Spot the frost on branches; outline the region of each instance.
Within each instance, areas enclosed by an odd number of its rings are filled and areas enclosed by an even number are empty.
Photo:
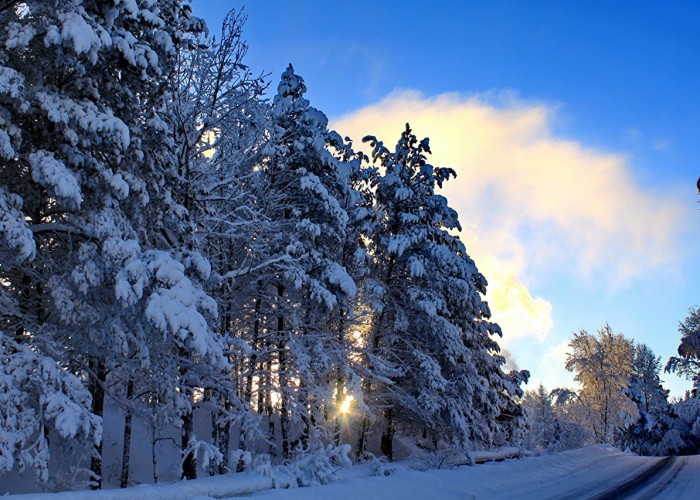
[[[90,412],[91,397],[78,378],[57,364],[55,360],[35,352],[28,346],[19,343],[0,331],[0,475],[17,468],[21,470],[34,468],[40,481],[48,482],[49,439],[77,440],[87,444],[97,444],[101,439],[101,419]]]
[[[452,169],[432,166],[426,160],[430,151],[428,139],[418,141],[408,124],[393,152],[374,136],[365,138],[372,148],[372,158],[380,167],[376,181],[376,201],[380,216],[370,236],[375,257],[372,273],[379,291],[368,340],[370,347],[366,355],[369,363],[382,378],[366,385],[365,398],[383,409],[382,451],[391,459],[393,452],[392,440],[398,428],[421,430],[436,443],[442,437],[467,452],[475,446],[491,445],[509,434],[518,414],[512,398],[521,395],[520,383],[528,378],[527,372],[508,376],[500,370],[505,358],[498,355],[499,348],[492,336],[501,334],[500,327],[488,321],[491,312],[482,297],[486,290],[486,280],[477,270],[461,241],[448,231],[460,228],[456,213],[435,190],[456,174]],[[357,452],[363,453],[368,426],[366,422],[361,430]]]
[[[681,340],[677,350],[679,355],[670,358],[665,368],[666,372],[676,372],[693,382],[693,386],[696,393],[700,386],[700,308],[691,308],[688,316],[679,326],[679,331],[681,334]]]
[[[429,140],[418,141],[408,126],[393,152],[374,137],[368,138],[372,160],[328,126],[328,119],[306,99],[306,84],[291,65],[282,73],[272,100],[262,98],[268,83],[244,65],[243,12],[230,12],[216,38],[181,0],[28,0],[0,9],[0,292],[0,475],[34,467],[43,483],[60,474],[50,467],[49,450],[61,454],[61,441],[72,441],[82,482],[94,488],[225,473],[285,463],[301,484],[327,483],[333,467],[380,452],[393,459],[395,434],[426,448],[451,448],[462,452],[515,442],[523,421],[518,399],[528,372],[505,373],[496,337],[501,335],[483,298],[488,284],[453,231],[460,229],[457,214],[437,191],[456,174],[450,169],[429,165]],[[134,470],[130,452],[150,446],[151,470]],[[121,443],[117,461],[103,448],[102,420],[106,444]],[[166,464],[160,453],[168,443],[177,459]],[[135,443],[131,435],[145,427],[149,439]]]
[[[125,366],[134,351],[144,354],[149,324],[201,355],[225,365],[207,322],[192,311],[203,309],[213,313],[212,300],[204,297],[187,280],[174,277],[169,248],[156,249],[155,231],[182,215],[181,205],[165,183],[172,154],[166,122],[168,95],[162,91],[176,60],[178,47],[187,32],[201,28],[201,24],[190,18],[189,9],[176,0],[88,1],[45,2],[28,0],[0,11],[0,205],[3,209],[0,226],[0,284],[16,305],[16,311],[1,310],[4,331],[16,332],[14,338],[43,359],[51,357],[76,373],[73,385],[85,384],[92,396],[90,412],[101,417],[110,370]],[[137,266],[128,259],[115,259],[109,248],[132,245],[144,247],[152,262],[142,262],[163,288],[144,294],[150,282],[137,276]],[[98,487],[101,477],[101,444],[98,438],[92,459],[93,482]],[[122,287],[124,273],[134,279],[129,293]],[[150,314],[135,320],[138,307],[145,307]],[[31,465],[45,468],[39,457]],[[67,426],[61,435],[69,436],[72,431]],[[49,348],[58,342],[60,350]],[[45,411],[39,417],[49,419]]]

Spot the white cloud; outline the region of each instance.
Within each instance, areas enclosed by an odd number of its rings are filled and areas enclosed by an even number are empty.
[[[541,341],[547,338],[552,328],[552,304],[541,297],[533,297],[529,290],[521,281],[520,273],[512,263],[507,263],[492,255],[484,255],[478,261],[478,266],[481,273],[488,277],[489,284],[487,298],[493,315],[492,319],[499,324],[506,334],[503,342],[506,346],[509,339],[531,336],[535,336]]]
[[[536,373],[538,382],[543,384],[547,389],[551,390],[557,388],[577,388],[581,385],[574,380],[574,374],[565,369],[565,364],[567,357],[567,352],[569,351],[568,340],[552,345],[546,350],[541,359],[539,367]]]
[[[470,254],[490,283],[488,296],[495,319],[504,328],[504,339],[531,336],[543,341],[552,331],[552,305],[544,298],[531,294],[528,284],[536,275],[541,281],[553,272],[561,272],[609,287],[624,285],[652,271],[672,267],[675,256],[675,236],[682,219],[682,209],[675,199],[646,191],[636,182],[629,160],[622,155],[599,150],[557,136],[553,131],[556,121],[556,108],[542,103],[523,102],[510,94],[465,97],[454,93],[428,97],[412,91],[400,91],[379,102],[333,121],[332,126],[341,133],[356,139],[356,149],[363,149],[359,139],[369,133],[393,147],[407,121],[419,137],[431,137],[432,164],[454,167],[459,177],[447,183],[444,192],[453,207],[458,210],[464,230],[462,235]]]

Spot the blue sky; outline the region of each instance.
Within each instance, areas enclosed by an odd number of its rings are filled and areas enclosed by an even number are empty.
[[[568,382],[562,363],[572,330],[596,331],[607,320],[615,330],[649,345],[666,360],[678,344],[677,326],[689,307],[700,304],[700,214],[694,185],[700,171],[700,2],[639,2],[445,2],[437,7],[413,0],[336,2],[254,0],[244,6],[249,18],[244,32],[250,48],[246,61],[254,70],[269,73],[273,88],[288,62],[305,78],[311,103],[326,113],[340,132],[358,139],[371,132],[391,143],[397,139],[402,121],[411,121],[417,134],[432,137],[435,163],[454,165],[460,174],[446,194],[460,212],[468,248],[494,289],[489,301],[504,330],[503,344],[518,365],[533,371],[533,382],[554,387]],[[216,33],[227,9],[242,7],[240,1],[196,0],[192,8]],[[676,395],[690,384],[667,374],[663,377]]]

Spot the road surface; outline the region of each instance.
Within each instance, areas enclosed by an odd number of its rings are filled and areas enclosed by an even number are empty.
[[[245,473],[157,485],[147,485],[119,490],[87,491],[15,496],[19,500],[207,500],[247,497],[254,498],[273,498],[278,500],[339,499],[385,500],[440,499],[622,499],[626,498],[675,500],[679,499],[700,500],[700,456],[680,457],[640,457],[605,446],[594,446],[561,453],[468,466],[455,466],[434,470],[420,470],[420,462],[415,460],[386,465],[378,470],[369,464],[338,468],[333,474],[331,484],[299,488],[295,486],[301,470],[293,475],[279,471],[266,476]],[[283,489],[271,489],[274,484]]]
[[[446,470],[422,471],[399,469],[387,477],[366,477],[344,478],[325,486],[287,490],[276,490],[261,492],[252,496],[283,500],[300,499],[342,499],[355,498],[385,500],[435,499],[623,499],[627,498],[648,499],[657,498],[666,500],[685,499],[693,500],[700,499],[700,456],[684,457],[641,457],[624,453],[611,447],[595,446],[561,453]]]

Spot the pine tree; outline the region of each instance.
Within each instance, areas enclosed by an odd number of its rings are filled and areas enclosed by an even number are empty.
[[[668,390],[664,389],[660,380],[661,362],[660,357],[655,356],[649,347],[644,344],[637,344],[634,351],[633,372],[629,386],[623,391],[635,403],[639,415],[635,422],[619,434],[617,444],[622,448],[628,448],[641,455],[664,455],[675,454],[682,450],[686,447],[686,442],[678,430],[679,425],[678,417],[672,406],[668,401]]]
[[[285,425],[299,425],[302,433],[297,437],[304,448],[313,433],[326,431],[324,413],[335,404],[333,380],[338,369],[351,378],[340,318],[349,313],[349,302],[356,294],[356,285],[342,262],[347,230],[350,220],[347,210],[351,208],[355,195],[343,171],[343,162],[329,151],[330,147],[343,148],[339,135],[327,130],[327,118],[304,98],[305,84],[290,65],[282,76],[272,108],[272,152],[263,162],[269,183],[268,188],[281,229],[287,228],[282,243],[289,259],[279,265],[282,275],[277,278],[278,298],[284,301],[278,319],[279,386],[282,395],[280,412],[284,456],[290,451],[284,444],[286,434]],[[301,386],[292,392],[289,382],[292,376],[301,379]],[[286,421],[288,411],[292,421]]]
[[[219,342],[211,336],[207,317],[216,316],[215,304],[201,289],[201,280],[207,279],[208,265],[185,249],[164,244],[161,229],[183,227],[178,223],[185,210],[167,183],[172,166],[171,131],[164,117],[168,96],[166,83],[175,67],[177,48],[186,33],[202,29],[202,23],[189,15],[189,8],[174,0],[107,3],[95,1],[42,2],[29,0],[0,12],[2,103],[0,129],[3,157],[0,167],[0,193],[10,215],[2,226],[3,256],[10,252],[15,256],[2,262],[1,280],[21,315],[15,316],[3,311],[3,317],[16,342],[29,344],[40,354],[51,357],[86,380],[92,398],[80,399],[88,413],[102,416],[106,387],[113,371],[142,365],[159,374],[168,367],[167,359],[179,350],[187,351],[192,362],[206,361],[223,367],[226,363]],[[96,444],[92,459],[93,486],[101,487],[101,443]]]
[[[700,390],[700,308],[690,308],[688,317],[681,322],[678,329],[681,334],[681,339],[678,349],[678,356],[674,356],[669,359],[665,368],[665,372],[673,372],[685,377],[693,382],[694,391]]]
[[[554,402],[555,395],[546,390],[541,383],[535,390],[525,392],[522,402],[524,408],[526,412],[529,429],[529,433],[527,437],[526,445],[531,448],[538,447],[547,450],[553,450],[557,448],[561,433],[561,427]]]
[[[501,334],[499,326],[489,322],[490,312],[483,298],[487,284],[460,240],[448,231],[460,228],[456,213],[436,191],[455,174],[453,169],[430,166],[425,155],[430,153],[429,140],[418,141],[408,124],[393,153],[372,135],[364,139],[373,149],[371,157],[381,167],[376,189],[376,202],[380,217],[370,237],[374,262],[372,272],[378,289],[366,355],[368,366],[379,376],[365,394],[371,405],[383,408],[384,429],[381,440],[382,450],[390,460],[393,454],[393,437],[399,426],[407,430],[427,429],[468,451],[474,443],[492,444],[494,436],[495,419],[502,414],[508,401],[519,391],[519,383],[526,373],[508,379],[499,367],[506,361],[497,354],[499,345],[490,337]],[[357,451],[362,454],[367,426],[364,422]]]

